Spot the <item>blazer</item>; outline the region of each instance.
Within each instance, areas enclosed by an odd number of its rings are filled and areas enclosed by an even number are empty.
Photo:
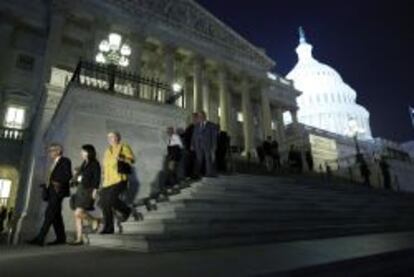
[[[82,165],[80,171],[80,176],[82,176],[82,178],[79,185],[86,189],[98,189],[101,182],[101,168],[99,163],[97,160],[93,160],[86,163],[85,161]]]
[[[72,172],[71,163],[70,159],[69,159],[65,157],[61,157],[53,169],[50,175],[49,182],[49,187],[53,187],[57,193],[60,197],[68,197],[70,194],[69,184],[71,179],[72,179]]]
[[[192,147],[193,147],[195,151],[215,151],[217,145],[217,141],[218,131],[217,125],[209,121],[207,121],[206,120],[204,128],[201,123],[200,123],[195,126],[192,138]]]

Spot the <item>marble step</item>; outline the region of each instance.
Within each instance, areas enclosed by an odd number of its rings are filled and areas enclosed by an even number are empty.
[[[331,207],[298,205],[286,206],[287,205],[275,206],[276,205],[268,206],[260,206],[256,205],[242,206],[235,206],[200,204],[195,203],[194,205],[189,204],[185,205],[181,205],[181,202],[180,205],[166,206],[158,208],[158,210],[149,212],[144,214],[144,218],[151,214],[161,214],[165,213],[168,214],[173,212],[177,214],[194,213],[211,213],[215,214],[236,212],[249,214],[265,212],[272,212],[276,214],[285,214],[291,216],[303,214],[311,214],[309,213],[318,214],[326,213],[337,214],[349,214],[353,215],[360,214],[370,215],[383,214],[402,215],[409,214],[413,214],[413,209],[405,209],[383,210],[377,206],[359,207]]]
[[[285,202],[294,202],[301,201],[312,202],[337,203],[343,204],[372,202],[380,202],[380,199],[373,197],[363,197],[359,196],[355,197],[350,196],[346,197],[342,196],[322,195],[317,195],[309,196],[301,194],[283,194],[279,193],[271,194],[238,193],[230,192],[226,192],[206,191],[194,189],[195,190],[188,190],[179,194],[170,196],[170,201],[176,201],[190,199],[194,200],[197,199],[227,199],[231,200],[236,199],[242,199],[249,202],[256,201],[263,203],[276,201]],[[388,199],[383,203],[392,204],[404,204],[411,205],[412,201],[397,201],[397,199]]]
[[[180,230],[187,230],[191,225],[191,228],[211,228],[213,227],[227,229],[227,226],[239,225],[248,226],[246,227],[253,226],[261,227],[265,225],[271,225],[279,228],[288,227],[317,225],[320,224],[339,225],[350,224],[375,223],[387,225],[396,224],[406,224],[406,223],[414,220],[414,216],[398,217],[376,217],[360,216],[356,217],[348,216],[342,216],[342,217],[300,218],[291,218],[287,217],[283,218],[236,218],[228,219],[206,218],[187,218],[165,219],[149,219],[144,222],[134,223],[130,222],[123,225],[124,233],[133,233],[148,230],[155,230],[155,232],[162,230],[166,232]]]
[[[316,221],[280,221],[276,220],[268,221],[240,221],[235,220],[223,221],[207,221],[203,220],[193,221],[171,221],[167,223],[159,220],[152,220],[151,222],[135,223],[128,223],[123,225],[123,230],[124,234],[140,234],[144,235],[149,234],[177,234],[186,235],[194,233],[201,234],[233,234],[251,232],[257,232],[261,231],[265,232],[275,230],[273,231],[302,227],[302,228],[322,225],[339,226],[351,224],[353,225],[372,224],[377,224],[385,226],[403,225],[408,223],[404,220],[395,219],[391,220],[382,220],[350,218],[348,220],[342,219],[336,219]]]
[[[175,211],[159,212],[148,213],[145,217],[145,222],[155,219],[162,220],[185,219],[197,219],[199,218],[213,220],[226,220],[230,219],[241,220],[259,220],[276,219],[305,220],[338,218],[355,217],[389,218],[414,218],[414,213],[409,212],[405,213],[390,212],[386,213],[382,212],[370,213],[368,214],[357,211],[346,213],[338,213],[331,211],[321,211],[317,213],[305,213],[307,212],[289,213],[275,212],[272,210],[260,210],[244,212],[225,212],[217,213],[209,211],[196,212],[186,211],[185,210],[179,212]]]
[[[181,250],[190,250],[208,248],[226,247],[230,246],[269,243],[281,242],[297,240],[305,240],[326,238],[373,233],[393,232],[413,230],[414,226],[395,226],[392,228],[374,224],[359,226],[354,225],[334,226],[314,226],[311,228],[300,228],[267,232],[252,232],[245,234],[213,236],[183,236],[167,237],[163,235],[149,235],[145,236],[141,235],[90,235],[91,245],[96,246],[123,249],[142,252],[155,252]]]
[[[271,184],[266,184],[266,185],[258,183],[242,184],[231,184],[222,183],[224,184],[210,183],[197,182],[191,185],[193,187],[198,187],[202,186],[205,188],[232,190],[257,191],[268,191],[279,190],[307,192],[327,192],[338,193],[342,194],[347,193],[361,195],[385,195],[388,197],[394,195],[399,197],[404,196],[407,198],[414,199],[414,194],[405,194],[397,192],[383,190],[381,189],[367,188],[361,189],[354,186],[350,186],[341,188],[329,186],[319,185],[318,184],[305,186],[296,184],[283,184],[279,183]]]

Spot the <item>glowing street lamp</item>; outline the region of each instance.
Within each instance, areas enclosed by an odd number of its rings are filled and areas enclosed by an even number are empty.
[[[355,118],[349,118],[348,121],[348,133],[350,137],[353,137],[355,144],[357,154],[360,154],[360,150],[358,142],[358,134],[362,134],[366,131],[364,129],[359,127],[357,122]]]
[[[183,88],[181,84],[177,83],[174,83],[173,82],[172,87],[173,92],[177,93],[181,92]]]
[[[172,104],[176,102],[179,97],[183,97],[184,93],[183,86],[177,82],[176,82],[172,84],[171,87],[173,94],[169,97],[167,98],[166,103],[168,104]],[[184,101],[183,99],[182,105],[184,106]]]

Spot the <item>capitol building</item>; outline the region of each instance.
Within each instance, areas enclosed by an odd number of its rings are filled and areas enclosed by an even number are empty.
[[[312,45],[307,42],[304,32],[300,28],[300,40],[296,52],[298,56],[298,61],[294,68],[287,75],[287,79],[293,80],[296,89],[304,93],[296,99],[299,107],[298,118],[301,123],[337,134],[347,136],[351,135],[350,127],[357,127],[359,139],[366,140],[372,139],[369,118],[369,112],[362,106],[356,103],[357,94],[356,91],[346,84],[337,71],[331,67],[315,59],[312,54]]]

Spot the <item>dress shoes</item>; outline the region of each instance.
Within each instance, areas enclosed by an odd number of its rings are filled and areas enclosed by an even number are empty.
[[[39,238],[34,238],[34,239],[26,241],[28,244],[32,245],[39,246],[43,247],[44,246],[44,242],[38,239]]]
[[[114,234],[114,230],[109,230],[111,231],[107,230],[104,230],[99,233],[99,234],[103,235]]]
[[[55,241],[47,243],[47,246],[53,246],[62,245],[66,244],[66,241],[64,240],[55,240]]]

